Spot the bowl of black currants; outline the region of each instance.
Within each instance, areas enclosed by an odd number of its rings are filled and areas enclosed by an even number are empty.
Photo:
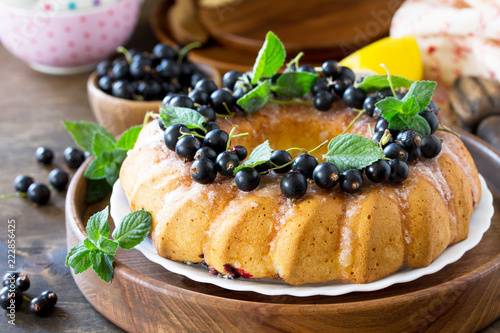
[[[201,102],[205,96],[195,93],[194,88],[199,81],[209,81],[220,87],[221,76],[217,70],[209,66],[199,63],[195,63],[189,60],[189,53],[190,45],[182,48],[160,43],[153,48],[152,52],[142,52],[131,49],[118,48],[118,54],[113,59],[100,62],[95,70],[90,76],[87,83],[87,89],[90,106],[99,124],[105,127],[114,135],[118,135],[132,126],[142,124],[145,116],[149,111],[158,112],[163,100],[174,95],[181,95],[190,96],[192,100]]]

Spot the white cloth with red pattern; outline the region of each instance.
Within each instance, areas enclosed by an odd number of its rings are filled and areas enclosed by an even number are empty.
[[[479,76],[500,81],[500,0],[408,0],[402,5],[393,18],[391,29],[391,37],[416,36],[424,65],[424,76],[429,79],[437,80],[451,84],[456,77],[467,75]]]

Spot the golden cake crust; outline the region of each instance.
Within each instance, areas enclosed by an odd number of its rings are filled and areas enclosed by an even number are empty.
[[[239,191],[231,178],[218,175],[214,182],[205,186],[191,180],[189,169],[191,163],[184,164],[163,142],[163,133],[155,121],[144,127],[135,145],[122,165],[120,176],[122,186],[133,210],[144,208],[152,213],[152,241],[160,256],[174,260],[193,262],[204,261],[219,272],[229,275],[234,268],[242,276],[256,278],[279,278],[293,285],[315,282],[339,281],[366,283],[385,277],[403,266],[420,267],[429,265],[446,247],[467,238],[471,213],[481,198],[480,185],[477,170],[471,157],[459,138],[443,131],[436,134],[443,142],[443,149],[439,156],[410,166],[410,176],[400,185],[374,184],[367,180],[361,192],[354,194],[344,193],[337,187],[332,190],[323,190],[312,183],[303,199],[293,202],[282,195],[279,186],[280,176],[273,174],[262,177],[260,186],[250,193]],[[330,112],[319,112],[306,105],[287,107],[271,105],[252,115],[244,114],[220,121],[221,128],[229,132],[233,125],[239,125],[239,132],[250,132],[249,136],[235,140],[234,144],[243,144],[250,150],[267,139],[275,149],[297,146],[309,149],[340,134],[357,113],[343,109],[341,103],[336,103]],[[368,136],[368,124],[373,125],[373,119],[363,115],[349,132]],[[327,150],[316,153],[318,157]]]

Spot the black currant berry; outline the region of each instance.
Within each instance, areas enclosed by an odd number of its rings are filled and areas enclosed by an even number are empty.
[[[322,188],[327,189],[333,188],[339,181],[340,174],[338,168],[333,164],[329,162],[323,162],[316,167],[313,172],[313,179],[316,185]]]
[[[51,307],[48,301],[44,298],[38,297],[36,297],[31,300],[30,307],[30,311],[35,314],[39,316],[44,317],[46,316],[52,311],[53,307]]]
[[[30,281],[29,277],[25,274],[20,274],[15,283],[16,287],[23,291],[23,292],[28,290],[30,286]]]
[[[58,168],[54,169],[49,173],[48,178],[49,184],[53,186],[56,190],[61,191],[65,190],[69,182],[69,178],[68,174],[64,171]]]
[[[343,79],[349,80],[351,86],[355,81],[355,74],[352,69],[348,68],[349,67],[342,66],[341,68],[340,77]]]
[[[415,150],[420,146],[421,142],[421,138],[419,134],[415,131],[413,130],[407,130],[399,133],[396,140],[399,141],[404,148],[407,152],[411,152]]]
[[[346,105],[353,108],[361,109],[363,108],[363,104],[366,97],[366,93],[362,90],[358,88],[351,86],[346,89],[343,95],[343,99]]]
[[[35,182],[28,187],[27,194],[28,199],[33,202],[39,205],[43,205],[47,203],[49,201],[50,197],[50,192],[49,188],[45,185],[40,183]]]
[[[175,151],[175,148],[178,141],[182,133],[188,133],[190,132],[188,128],[184,125],[182,124],[173,124],[166,129],[164,133],[164,140],[166,145],[169,150]]]
[[[438,115],[439,109],[439,108],[434,101],[431,101],[425,110],[433,111],[436,116]]]
[[[418,115],[422,116],[427,122],[429,125],[431,132],[430,130],[430,134],[434,134],[437,130],[439,126],[439,121],[435,113],[430,111],[425,110],[419,112]]]
[[[54,156],[53,151],[49,148],[42,146],[41,146],[36,149],[35,154],[37,161],[45,165],[51,164],[53,160]]]
[[[216,84],[210,79],[206,79],[206,78],[197,82],[194,88],[194,90],[202,91],[206,93],[209,96],[215,91],[218,89]]]
[[[377,95],[382,99],[386,97],[394,97],[393,94],[393,93],[390,87],[388,87],[383,89],[379,91],[378,91]]]
[[[388,129],[389,123],[386,118],[379,118],[375,126],[374,130],[375,132],[384,131],[387,129]]]
[[[342,97],[347,88],[352,84],[352,82],[346,79],[343,79],[339,78],[333,82],[333,86],[331,88],[336,95],[340,97]]]
[[[156,70],[159,77],[165,80],[171,80],[178,77],[180,75],[180,71],[181,71],[180,67],[175,60],[169,59],[164,59],[162,60],[161,60],[160,64],[157,65]]]
[[[233,176],[234,174],[234,169],[239,166],[239,160],[235,152],[229,151],[224,151],[218,155],[216,161],[216,168],[219,173],[224,176]]]
[[[194,160],[195,155],[197,150],[201,148],[201,144],[199,140],[195,137],[191,136],[186,136],[179,139],[175,147],[175,151],[177,155],[182,161],[187,162]]]
[[[49,303],[50,306],[54,307],[57,302],[57,295],[53,292],[49,290],[46,290],[42,292],[39,297],[42,298],[46,299]]]
[[[305,72],[314,74],[318,74],[317,73],[315,69],[312,65],[308,64],[303,64],[305,65],[301,65],[298,69],[297,72]]]
[[[18,272],[9,272],[4,275],[2,281],[2,286],[16,285],[15,284],[15,282],[17,278],[22,273]]]
[[[217,175],[217,171],[214,162],[207,158],[202,158],[195,160],[191,166],[190,170],[192,179],[197,182],[203,184],[207,184],[212,183],[215,179]]]
[[[307,190],[308,185],[306,177],[302,174],[298,172],[291,172],[286,174],[285,174],[281,180],[280,184],[280,188],[283,195],[288,198],[293,199],[298,199],[304,196]]]
[[[316,158],[309,154],[301,154],[296,158],[292,164],[292,170],[295,171],[300,172],[308,179],[312,179],[314,170],[315,170],[316,166],[318,166],[318,162]]]
[[[341,188],[344,192],[351,193],[356,193],[360,191],[363,185],[363,178],[362,174],[359,170],[353,169],[351,169],[344,172],[340,175],[340,184]]]
[[[387,160],[380,160],[376,162],[365,168],[365,172],[368,179],[375,183],[380,183],[386,181],[389,177],[391,172],[391,168]]]
[[[173,107],[182,107],[187,108],[194,109],[194,103],[192,99],[187,96],[183,95],[177,95],[170,100],[169,105]]]
[[[379,131],[374,133],[371,140],[376,143],[380,143],[381,139],[383,138],[385,134],[385,130],[381,131]],[[394,139],[391,134],[390,136],[388,136],[387,142],[384,144],[382,144],[382,148],[386,147],[387,145],[393,143],[394,141]]]
[[[170,59],[174,60],[177,56],[177,52],[169,45],[162,43],[160,43],[155,45],[152,51],[154,57],[158,59]]]
[[[319,111],[328,111],[333,103],[334,99],[333,95],[328,91],[320,91],[315,95],[314,100],[314,104],[315,108]]]
[[[157,100],[161,99],[162,91],[162,86],[155,80],[149,79],[151,80],[147,80],[140,82],[137,88],[137,94],[138,94],[143,97],[143,99],[148,101],[153,100]]]
[[[100,78],[108,75],[112,68],[112,64],[109,60],[106,60],[99,62],[96,67],[96,70],[97,74]]]
[[[15,178],[14,182],[14,186],[15,190],[19,192],[26,193],[29,186],[34,182],[33,178],[27,175],[19,175]]]
[[[363,108],[368,116],[372,117],[374,116],[375,104],[379,102],[381,100],[380,97],[376,95],[367,96],[363,103]]]
[[[397,159],[406,162],[408,158],[408,152],[404,149],[402,145],[396,142],[388,145],[384,148],[384,152],[385,156],[386,157],[390,159]]]
[[[248,153],[247,148],[241,145],[237,145],[233,147],[232,150],[233,151],[237,154],[239,160],[242,161],[247,157]]]
[[[210,131],[205,135],[203,142],[204,146],[212,148],[216,153],[217,154],[219,154],[226,150],[229,137],[228,133],[222,130],[218,129]]]
[[[113,83],[111,89],[111,94],[116,97],[118,98],[127,99],[131,99],[133,98],[134,90],[132,86],[129,81],[123,80],[118,80],[114,82]]]
[[[211,148],[209,147],[203,147],[196,151],[194,158],[195,160],[203,158],[207,158],[213,162],[215,163],[217,156],[216,152]]]
[[[166,130],[166,128],[162,118],[160,118],[162,117],[158,118],[158,124],[161,130],[164,131]]]
[[[214,130],[219,130],[220,128],[220,127],[216,122],[212,121],[208,121],[205,125],[204,123],[204,127],[207,131],[207,133]]]
[[[192,87],[194,88],[199,81],[207,78],[206,74],[202,73],[204,72],[196,71],[191,77],[190,83],[190,87]]]
[[[197,111],[204,116],[208,123],[208,121],[214,122],[216,119],[216,114],[214,110],[209,106],[205,105],[201,105],[201,106],[197,108]]]
[[[107,75],[102,77],[98,80],[98,87],[102,90],[107,93],[111,93],[112,89],[113,79]]]
[[[283,150],[276,150],[278,151],[274,151],[271,155],[271,159],[270,160],[273,165],[279,168],[277,168],[273,170],[277,173],[285,173],[291,170],[292,164],[291,166],[292,156],[287,151]]]
[[[207,105],[210,101],[209,95],[206,92],[199,90],[196,89],[189,93],[188,97],[195,103],[201,105]]]
[[[391,184],[396,184],[401,183],[408,177],[409,171],[407,163],[403,161],[395,159],[388,162],[389,165],[391,169],[391,172],[387,182]]]
[[[338,61],[332,60],[328,60],[330,61],[325,61],[322,65],[322,72],[325,77],[335,79],[341,75],[342,67]]]
[[[408,158],[407,164],[408,163],[414,163],[412,164],[419,162],[422,156],[421,150],[419,149],[417,149],[409,153]]]
[[[236,101],[235,97],[228,91],[223,89],[220,89],[213,92],[210,96],[210,103],[215,112],[219,114],[229,114],[233,109],[235,107]]]
[[[311,89],[312,94],[315,95],[319,92],[322,91],[327,91],[329,88],[328,81],[324,78],[318,78],[314,84]]]
[[[174,93],[169,93],[163,98],[162,102],[162,106],[168,106],[170,105],[170,101],[176,96],[178,95]]]
[[[127,78],[129,74],[129,66],[127,62],[125,61],[119,61],[114,63],[111,71],[111,75],[114,80],[123,80]]]
[[[421,142],[420,149],[423,157],[428,158],[433,158],[437,156],[441,151],[442,150],[442,146],[441,142],[436,136],[432,135],[428,135],[423,137]]]
[[[235,178],[235,182],[238,188],[242,191],[248,192],[254,190],[259,186],[260,180],[260,175],[258,171],[253,168],[243,168],[236,173]]]
[[[228,88],[229,89],[233,89],[234,86],[239,77],[243,76],[242,75],[242,73],[238,71],[233,71],[235,70],[224,73],[223,80],[222,80],[224,87]]]
[[[265,174],[269,173],[269,170],[273,167],[270,161],[267,161],[267,162],[260,164],[254,167],[260,174]]]
[[[64,151],[64,160],[68,167],[73,168],[78,168],[85,160],[85,155],[83,151],[76,147],[67,147]]]
[[[15,287],[12,291],[9,286],[4,286],[0,291],[0,305],[3,309],[7,309],[13,303],[16,310],[19,309],[23,302],[23,296],[22,291]]]

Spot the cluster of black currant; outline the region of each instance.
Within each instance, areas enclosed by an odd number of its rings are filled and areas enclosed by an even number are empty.
[[[50,187],[40,182],[34,182],[34,179],[30,175],[20,174],[14,180],[14,190],[21,196],[25,196],[31,201],[39,205],[44,205],[50,200]],[[67,172],[59,168],[52,169],[48,176],[48,181],[51,187],[59,191],[64,191],[69,183],[69,177]],[[75,147],[67,147],[64,151],[64,161],[68,167],[73,169],[79,167],[86,158],[84,152]],[[35,154],[36,160],[43,165],[48,165],[52,164],[54,157],[54,152],[49,148],[41,146],[36,149]],[[8,197],[7,194],[1,197]]]
[[[3,309],[8,310],[14,309],[16,310],[20,308],[25,298],[30,302],[30,311],[39,316],[47,316],[53,310],[57,300],[57,295],[53,292],[49,290],[44,291],[38,296],[30,300],[27,296],[22,294],[30,288],[31,283],[27,275],[17,272],[9,272],[4,275],[2,282],[3,287],[0,291],[0,305]]]
[[[206,78],[206,74],[201,71],[188,59],[187,52],[189,46],[183,49],[177,50],[166,44],[160,43],[153,48],[152,53],[138,51],[133,49],[127,50],[122,48],[124,55],[113,60],[107,60],[99,63],[96,70],[99,78],[98,85],[103,91],[119,98],[139,100],[160,100],[169,93],[187,92],[188,88],[193,87],[201,78]]]

